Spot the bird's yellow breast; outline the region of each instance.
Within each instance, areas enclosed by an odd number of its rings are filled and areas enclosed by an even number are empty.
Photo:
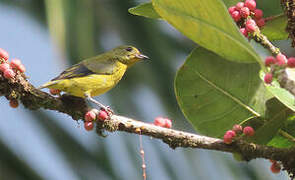
[[[54,88],[68,93],[75,96],[81,97],[85,97],[85,93],[93,97],[93,96],[97,96],[102,94],[113,88],[121,79],[126,71],[127,67],[127,65],[121,63],[117,63],[117,64],[113,73],[114,74],[101,75],[103,74],[94,74],[83,77],[68,79],[58,80],[57,83],[51,85],[50,88]]]

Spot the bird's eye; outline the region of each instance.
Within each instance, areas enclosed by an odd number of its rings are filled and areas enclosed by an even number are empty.
[[[132,47],[129,47],[124,50],[131,52],[133,50]]]

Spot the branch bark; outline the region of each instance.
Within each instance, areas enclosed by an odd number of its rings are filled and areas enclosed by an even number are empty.
[[[284,148],[278,148],[255,144],[247,142],[242,139],[236,139],[232,144],[228,145],[226,144],[220,139],[194,134],[176,130],[159,127],[154,125],[135,120],[130,118],[117,115],[112,115],[108,120],[102,121],[97,121],[96,129],[98,134],[105,130],[109,132],[122,131],[130,133],[146,135],[155,138],[160,139],[174,149],[178,147],[189,148],[196,148],[220,151],[234,153],[238,153],[247,161],[257,158],[263,158],[281,161],[287,171],[294,174],[295,170],[295,148],[290,149]],[[47,93],[41,91],[29,83],[25,75],[18,72],[17,73],[16,77],[12,79],[5,79],[0,73],[0,95],[4,96],[8,99],[17,99],[22,102],[25,107],[29,109],[34,110],[41,108],[57,111],[67,114],[75,120],[83,119],[84,115],[89,109],[84,99],[67,95],[63,95],[60,97],[54,97]]]

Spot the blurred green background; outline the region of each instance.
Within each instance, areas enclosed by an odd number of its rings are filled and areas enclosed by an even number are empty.
[[[97,98],[105,104],[109,105],[119,114],[151,123],[156,116],[165,116],[171,118],[175,129],[193,132],[192,128],[185,120],[179,109],[174,95],[173,82],[175,74],[179,66],[184,62],[185,58],[195,45],[166,23],[141,17],[134,16],[128,13],[127,9],[145,1],[132,0],[0,0],[0,47],[8,51],[11,57],[20,58],[27,68],[27,74],[31,83],[38,86],[54,77],[71,64],[76,63],[85,58],[93,56],[122,44],[134,45],[151,58],[149,62],[140,63],[129,70],[118,86],[108,93]],[[98,137],[94,132],[86,132],[83,128],[83,124],[73,121],[70,117],[60,113],[41,110],[37,111],[29,111],[21,107],[17,109],[10,108],[6,99],[0,98],[0,108],[2,112],[0,126],[0,179],[141,179],[141,159],[139,153],[139,141],[138,136],[125,133],[117,133],[109,134],[107,138]],[[288,179],[286,172],[274,176],[269,170],[270,163],[266,160],[254,160],[249,163],[235,161],[230,154],[203,150],[189,149],[179,149],[173,150],[159,140],[143,137],[148,179],[220,179],[224,180],[237,179]]]

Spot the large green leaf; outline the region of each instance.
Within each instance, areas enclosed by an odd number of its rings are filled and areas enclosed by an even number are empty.
[[[262,82],[259,78],[259,64],[244,64],[227,61],[215,54],[202,48],[198,48],[192,52],[178,72],[175,81],[175,91],[178,102],[185,116],[192,124],[195,129],[204,134],[217,137],[222,136],[226,130],[231,129],[234,124],[238,124],[249,118],[264,115],[265,109],[265,101],[272,96],[267,92]]]
[[[178,30],[195,42],[201,46],[212,51],[226,59],[238,62],[248,62],[261,61],[258,55],[249,43],[246,38],[242,36],[233,20],[231,18],[223,2],[214,0],[153,0],[153,5],[158,14]]]
[[[283,40],[288,38],[288,34],[285,30],[287,23],[287,17],[284,15],[279,15],[268,21],[267,22],[263,29],[262,28],[262,33],[267,36],[268,39],[272,41],[273,40]]]
[[[295,130],[295,122],[294,117],[292,118],[288,118],[288,119],[284,124],[284,126],[277,134],[268,144],[269,145],[277,147],[286,148],[293,146],[295,146],[295,133],[294,128]]]
[[[295,142],[293,142],[287,139],[280,134],[278,132],[277,134],[267,145],[276,147],[281,148],[289,148],[295,145]]]
[[[136,15],[143,16],[149,18],[159,19],[161,18],[158,13],[154,10],[152,3],[148,2],[150,3],[144,3],[132,8],[128,9],[129,13]]]
[[[281,103],[278,99],[274,98],[272,98],[266,102],[266,105],[265,122],[262,126],[256,129],[255,128],[255,133],[253,137],[249,138],[250,141],[259,144],[265,144],[267,143],[276,135],[280,128],[284,127],[284,123],[288,118],[292,112],[291,110]]]

